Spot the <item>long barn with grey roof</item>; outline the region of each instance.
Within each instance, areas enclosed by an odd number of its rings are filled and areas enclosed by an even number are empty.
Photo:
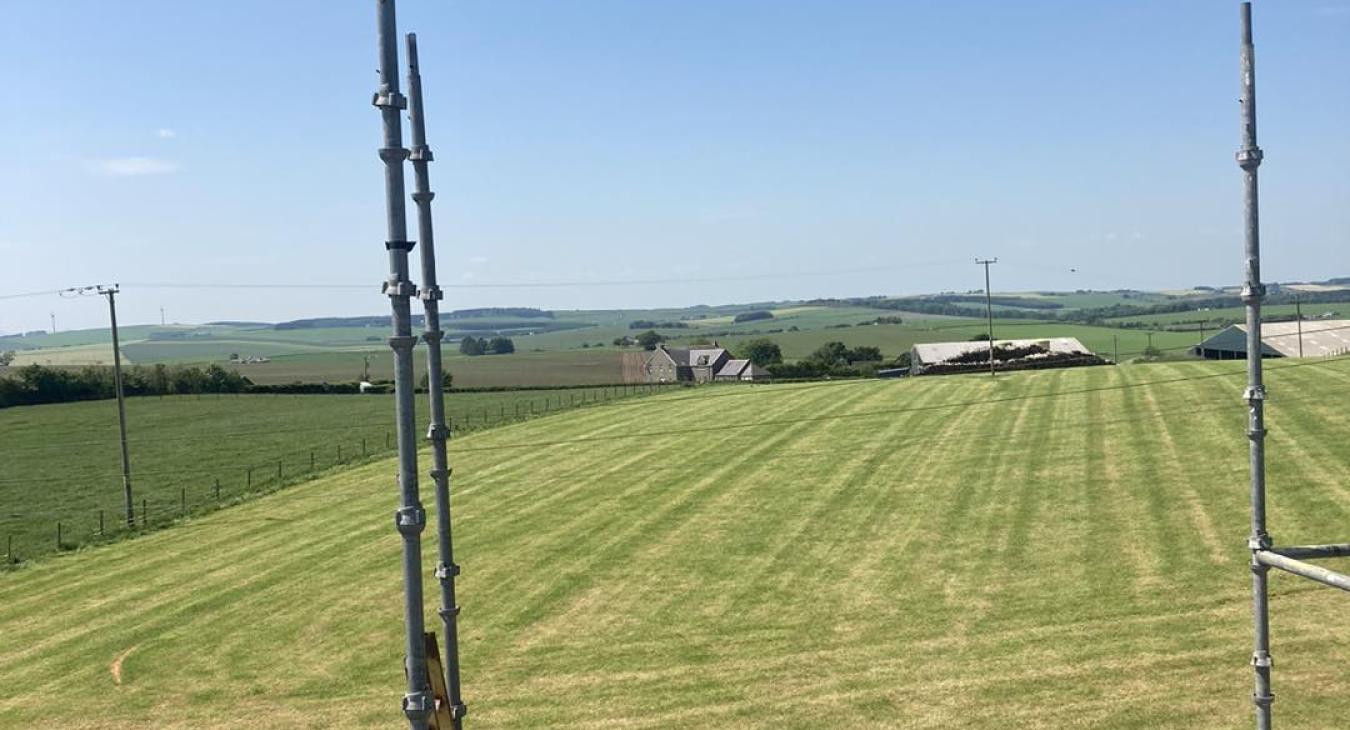
[[[1350,320],[1305,320],[1301,322],[1264,322],[1261,327],[1262,357],[1325,357],[1350,354]],[[1200,343],[1192,349],[1194,354],[1210,359],[1244,359],[1246,355],[1246,325],[1232,325]]]

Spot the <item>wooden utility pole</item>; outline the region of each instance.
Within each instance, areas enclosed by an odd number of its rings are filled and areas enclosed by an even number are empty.
[[[992,319],[992,307],[990,283],[990,276],[989,265],[997,263],[998,259],[996,257],[992,259],[976,259],[976,265],[984,265],[985,279],[986,307],[989,345],[989,368],[991,377],[995,375],[995,360],[993,330]]]
[[[113,365],[119,424],[123,478],[125,517],[128,527],[134,527],[134,507],[125,412],[124,388],[120,362],[120,348],[115,299],[119,289],[117,283],[110,286],[99,286],[97,290],[98,294],[106,296],[109,304],[113,351]]]

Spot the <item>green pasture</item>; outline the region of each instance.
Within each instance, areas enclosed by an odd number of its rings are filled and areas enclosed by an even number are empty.
[[[1241,307],[1232,307],[1160,314],[1131,316],[1112,319],[1110,323],[1139,323],[1160,326],[1190,325],[1194,327],[1203,322],[1210,326],[1211,334],[1217,327],[1245,321],[1245,309]],[[1342,302],[1332,303],[1310,303],[1301,306],[1304,319],[1330,314],[1330,318],[1341,319],[1350,318],[1350,303]],[[1262,307],[1263,316],[1270,317],[1276,316],[1294,318],[1298,309],[1294,304],[1268,305]]]
[[[713,387],[566,413],[478,433],[452,441],[463,677],[473,728],[668,728],[1239,728],[1251,726],[1247,468],[1242,363],[1195,362],[883,381]],[[0,728],[398,728],[404,687],[402,593],[391,460],[339,472],[145,537],[43,561],[0,578]],[[1270,364],[1270,519],[1282,544],[1344,540],[1350,510],[1350,360]],[[1338,728],[1350,712],[1344,668],[1350,657],[1343,594],[1279,573],[1273,577],[1276,718],[1280,728]],[[428,626],[437,626],[430,554],[424,555]]]
[[[445,368],[453,374],[455,387],[486,387],[584,385],[615,384],[622,380],[622,354],[615,348],[548,352],[519,351],[508,355],[463,356],[451,347],[446,347]],[[369,351],[331,351],[273,357],[270,362],[246,364],[220,363],[260,384],[281,384],[295,382],[355,382],[363,373],[365,358],[369,358],[371,377],[375,379],[393,379],[393,355],[387,345]],[[424,346],[419,345],[414,352],[415,377],[419,382],[425,373],[426,357]]]
[[[147,500],[150,525],[181,516],[185,488],[188,511],[217,507],[216,482],[223,502],[315,476],[318,472],[391,452],[393,445],[394,404],[392,395],[224,395],[139,397],[126,400],[136,513],[141,514],[140,499]],[[62,521],[63,543],[71,547],[97,538],[100,509],[104,512],[105,530],[115,537],[124,521],[120,453],[115,400],[0,408],[0,549],[7,549],[9,538],[20,557],[39,556],[56,550],[56,522]],[[636,385],[630,388],[591,388],[455,393],[446,394],[447,413],[458,434],[591,404],[644,394]],[[426,396],[419,394],[416,401],[421,432],[425,431]]]

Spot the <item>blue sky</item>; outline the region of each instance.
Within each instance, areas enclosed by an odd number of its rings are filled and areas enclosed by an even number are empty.
[[[1238,142],[1237,3],[1224,0],[1106,2],[1027,0],[1023,2],[816,0],[621,1],[401,0],[400,31],[418,31],[426,87],[441,276],[452,307],[517,304],[559,308],[658,306],[977,288],[983,283],[974,256],[999,256],[994,289],[1164,288],[1237,282],[1241,274],[1240,176],[1232,158]],[[10,79],[7,111],[0,124],[0,295],[119,280],[126,321],[193,321],[384,313],[383,198],[375,90],[374,3],[337,1],[6,0],[0,59]],[[1255,4],[1266,269],[1268,281],[1350,275],[1350,0],[1269,0]],[[106,313],[96,300],[0,299],[0,331],[46,328],[52,310],[62,328],[100,325]],[[370,289],[154,289],[137,283],[367,283]],[[507,288],[494,285],[641,281],[688,278],[680,283]]]

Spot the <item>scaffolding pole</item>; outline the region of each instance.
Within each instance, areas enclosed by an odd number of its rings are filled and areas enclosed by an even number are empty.
[[[399,90],[398,39],[394,0],[377,0],[379,67],[379,86],[372,101],[382,116],[383,143],[378,152],[385,168],[387,234],[385,245],[389,259],[389,276],[382,287],[391,302],[393,334],[388,341],[394,356],[394,369],[400,506],[395,515],[395,526],[403,541],[403,567],[406,641],[405,668],[408,687],[401,706],[412,730],[426,730],[434,704],[428,676],[424,638],[423,597],[420,538],[427,520],[418,494],[412,351],[417,340],[411,333],[410,299],[416,290],[409,278],[409,252],[415,244],[407,239],[403,164],[410,152],[402,146],[401,112],[408,105]]]
[[[1256,559],[1266,566],[1274,567],[1344,591],[1350,591],[1350,576],[1327,569],[1323,567],[1288,557],[1282,553],[1286,551],[1265,550],[1256,552]]]
[[[1261,302],[1266,290],[1260,279],[1259,218],[1258,209],[1258,168],[1264,155],[1257,145],[1255,99],[1254,49],[1252,35],[1250,2],[1243,2],[1240,7],[1241,25],[1241,147],[1235,157],[1244,174],[1244,230],[1245,276],[1242,298],[1246,306],[1247,343],[1246,352],[1248,383],[1244,395],[1249,411],[1248,433],[1250,469],[1251,528],[1248,540],[1252,581],[1253,649],[1251,661],[1254,672],[1254,701],[1258,730],[1270,729],[1272,696],[1270,679],[1268,565],[1260,560],[1260,553],[1270,548],[1272,543],[1266,526],[1264,429],[1264,402],[1266,395],[1262,370]]]
[[[410,161],[414,170],[414,191],[412,198],[417,205],[422,285],[420,296],[424,309],[424,339],[427,345],[427,369],[430,421],[427,437],[431,443],[433,465],[429,473],[434,483],[438,546],[438,562],[435,573],[440,585],[441,603],[438,613],[443,623],[446,646],[445,678],[449,711],[455,730],[459,730],[467,710],[462,698],[460,680],[457,621],[459,610],[455,593],[455,580],[460,571],[453,554],[449,484],[450,470],[447,453],[448,428],[446,424],[443,388],[442,342],[444,334],[440,327],[439,304],[443,294],[437,283],[437,277],[431,202],[435,195],[430,189],[428,164],[435,157],[427,144],[421,79],[416,35],[410,32],[407,36],[409,114],[411,131]]]

